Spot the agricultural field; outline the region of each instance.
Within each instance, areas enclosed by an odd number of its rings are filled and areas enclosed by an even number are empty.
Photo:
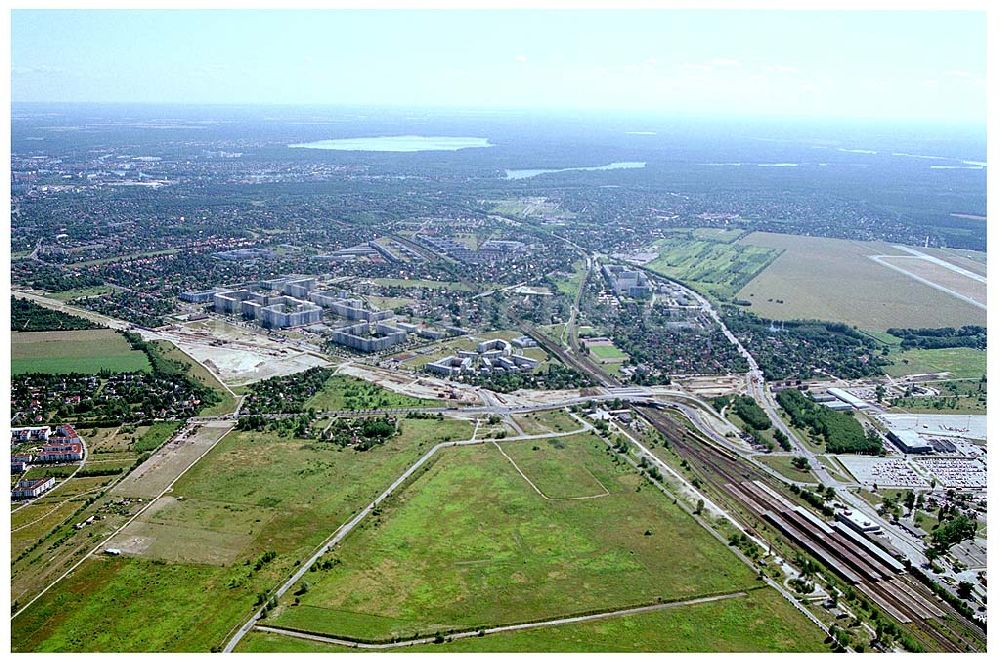
[[[772,589],[762,588],[752,590],[742,597],[618,618],[554,627],[538,628],[392,650],[400,652],[826,652],[823,633]],[[359,652],[350,648],[262,632],[252,632],[238,645],[237,652]]]
[[[206,651],[223,643],[227,633],[250,614],[259,592],[268,590],[288,576],[298,560],[304,559],[341,524],[372,499],[435,442],[471,437],[472,425],[459,420],[404,419],[400,434],[370,451],[317,447],[307,440],[283,439],[271,432],[232,432],[175,484],[168,500],[140,517],[125,532],[143,552],[118,558],[95,557],[88,561],[15,619],[12,626],[13,650],[140,651]]]
[[[758,585],[753,572],[686,514],[606,450],[597,437],[566,437],[562,451],[543,440],[534,444],[552,453],[552,466],[528,443],[502,443],[526,464],[525,476],[537,475],[536,486],[575,497],[594,495],[593,488],[602,485],[607,492],[588,499],[544,499],[493,444],[448,450],[422,475],[396,497],[384,503],[377,518],[364,524],[326,558],[332,563],[306,575],[307,592],[287,595],[267,623],[315,632],[378,640],[466,627],[491,626],[648,603],[750,589]]]
[[[134,350],[121,334],[112,330],[99,329],[93,330],[38,332],[11,332],[11,375],[30,373],[59,374],[71,373],[94,374],[107,370],[114,373],[150,371],[151,367],[146,356],[142,352]]]
[[[344,375],[333,375],[327,380],[322,389],[305,403],[305,409],[314,409],[318,411],[357,410],[393,408],[440,406],[445,403],[438,400],[416,398],[393,392],[372,383],[356,378]]]
[[[697,290],[723,300],[731,299],[740,289],[779,257],[781,250],[751,244],[716,242],[705,240],[684,240],[667,239],[657,242],[656,246],[659,256],[644,267],[669,278],[676,279]]]
[[[870,331],[882,331],[894,327],[939,327],[971,324],[985,326],[986,318],[983,310],[871,260],[871,255],[894,255],[903,252],[890,244],[756,232],[739,240],[737,244],[781,250],[783,254],[739,291],[736,298],[751,302],[750,310],[762,317],[775,320],[812,319],[843,322]]]

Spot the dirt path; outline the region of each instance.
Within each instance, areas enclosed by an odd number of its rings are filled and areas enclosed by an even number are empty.
[[[446,640],[470,638],[499,633],[566,625],[628,616],[743,597],[748,593],[739,592],[701,597],[682,601],[668,602],[621,610],[594,613],[553,620],[506,625],[475,631],[457,631],[440,635]],[[284,635],[301,639],[361,649],[383,650],[440,642],[439,637],[427,637],[388,643],[368,643],[339,639],[298,631],[267,626],[256,626],[259,631]]]

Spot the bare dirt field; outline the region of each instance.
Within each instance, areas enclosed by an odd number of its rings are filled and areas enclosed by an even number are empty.
[[[902,270],[935,284],[940,287],[985,305],[986,301],[986,283],[968,277],[948,268],[916,256],[889,256],[881,257],[881,261]]]
[[[121,497],[151,499],[156,497],[168,487],[177,476],[209,449],[227,432],[231,429],[232,421],[217,421],[182,429],[175,438],[169,441],[146,461],[138,467],[114,489],[114,495]]]
[[[736,296],[752,302],[751,311],[768,319],[786,319],[811,318],[845,322],[867,330],[882,331],[890,327],[931,327],[972,325],[986,325],[986,316],[983,310],[871,260],[871,255],[901,255],[901,249],[879,242],[866,242],[755,232],[737,242],[785,250],[772,264],[743,288]]]
[[[218,565],[231,564],[252,540],[271,516],[270,509],[240,505],[231,505],[203,500],[164,496],[158,500],[136,520],[118,534],[108,545],[130,555],[179,563],[194,563]],[[204,516],[220,513],[226,518],[206,528]],[[196,549],[190,546],[195,543],[200,544]]]
[[[987,262],[986,253],[973,250],[938,248],[922,248],[921,251],[925,253],[945,260],[967,270],[974,272],[985,277],[986,275]]]
[[[397,393],[417,398],[432,399],[451,399],[474,404],[481,402],[474,387],[427,376],[421,376],[401,371],[396,371],[364,365],[345,364],[339,368],[337,372],[365,380]]]

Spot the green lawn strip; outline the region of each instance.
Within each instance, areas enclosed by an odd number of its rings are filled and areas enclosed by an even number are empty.
[[[382,640],[468,627],[491,626],[653,603],[660,599],[677,599],[745,589],[757,584],[752,572],[681,510],[608,453],[599,450],[596,455],[606,457],[602,481],[613,493],[595,500],[543,500],[493,446],[446,450],[430,470],[384,506],[378,519],[364,523],[329,557],[333,567],[306,574],[307,593],[287,596],[267,623],[331,635],[353,634],[357,639]],[[343,612],[381,618],[367,627],[352,620],[345,626]],[[336,611],[328,615],[317,611],[318,607]],[[382,618],[392,618],[391,632]]]
[[[771,588],[751,590],[746,597],[662,610],[617,618],[552,627],[544,627],[389,650],[395,652],[826,652],[823,633]],[[262,632],[252,632],[237,646],[237,652],[369,652],[322,642]]]
[[[320,391],[305,402],[305,408],[321,411],[357,410],[439,406],[445,405],[444,401],[411,397],[388,390],[377,385],[354,377],[343,375],[332,375]]]

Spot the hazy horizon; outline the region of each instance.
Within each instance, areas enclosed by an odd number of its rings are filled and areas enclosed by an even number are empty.
[[[718,116],[757,119],[856,119],[914,123],[985,124],[986,78],[985,14],[981,12],[836,12],[647,10],[479,11],[273,10],[98,11],[20,10],[12,12],[12,103],[17,104],[177,104],[201,106],[319,106],[541,113],[608,113],[684,117]]]

